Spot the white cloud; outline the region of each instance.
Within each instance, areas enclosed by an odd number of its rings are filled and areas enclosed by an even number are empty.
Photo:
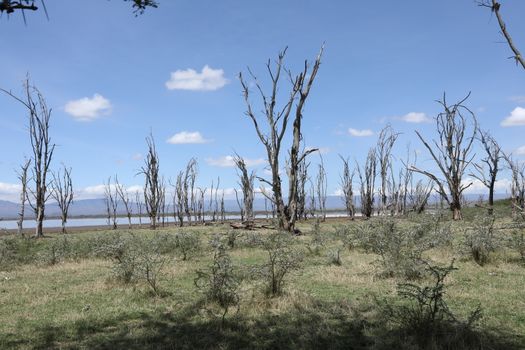
[[[213,69],[206,65],[205,65],[200,73],[199,73],[193,69],[179,70],[171,73],[171,77],[165,84],[168,90],[173,90],[209,91],[218,90],[226,85],[228,81],[224,76],[224,71],[221,69]]]
[[[184,131],[177,133],[171,137],[167,140],[167,143],[174,144],[199,144],[208,143],[212,141],[212,140],[205,139],[200,132],[197,131],[193,132]]]
[[[133,160],[141,160],[143,159],[143,155],[140,153],[135,153],[137,154],[133,154],[132,157]]]
[[[348,132],[351,136],[358,137],[364,137],[373,136],[374,134],[375,133],[371,130],[369,129],[357,130],[359,129],[350,128],[349,127]]]
[[[229,155],[227,156],[216,158],[207,158],[206,161],[209,165],[213,166],[224,167],[235,167],[234,157]],[[249,167],[265,164],[266,160],[262,158],[254,159],[247,159],[245,158],[244,160],[248,168]]]
[[[64,108],[66,113],[67,113],[74,117],[76,120],[85,122],[92,121],[100,117],[100,116],[110,114],[112,106],[109,100],[98,94],[94,94],[92,98],[85,97],[77,100],[70,101],[66,104]]]
[[[522,146],[516,149],[515,154],[518,155],[525,155],[525,145],[523,146]]]
[[[21,191],[21,185],[19,184],[6,183],[0,182],[0,199],[9,201],[18,202],[20,193]]]
[[[417,112],[411,112],[399,118],[401,120],[410,123],[427,123],[432,122],[432,119],[428,117],[425,113]]]
[[[77,200],[87,199],[91,199],[104,198],[105,196],[105,186],[107,185],[101,184],[89,186],[75,190],[75,196]],[[130,195],[130,199],[134,201],[134,195],[138,190],[142,195],[143,187],[140,185],[132,185],[130,186],[124,186],[125,191]],[[115,189],[115,185],[111,184],[110,186],[113,192]]]
[[[507,117],[501,122],[501,126],[507,127],[514,126],[518,126],[525,125],[525,108],[520,107],[516,107],[511,113],[508,117]]]

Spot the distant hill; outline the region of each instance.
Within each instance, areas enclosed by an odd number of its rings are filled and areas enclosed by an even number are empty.
[[[83,217],[87,216],[92,217],[99,216],[97,217],[106,216],[105,199],[87,199],[83,200],[74,201],[69,210],[70,217]],[[19,204],[8,201],[0,200],[0,219],[6,220],[11,219],[16,219],[19,211]],[[341,196],[328,196],[326,203],[327,210],[339,210],[344,209],[344,203]],[[56,203],[51,203],[46,206],[46,215],[48,218],[53,217],[59,217],[60,211]],[[238,212],[239,208],[235,199],[227,199],[225,202],[225,210],[228,212]],[[265,211],[265,202],[263,198],[256,198],[254,201],[254,211]],[[26,218],[34,218],[32,209],[26,205]],[[474,202],[478,200],[479,195],[467,195],[467,201]],[[126,215],[123,204],[119,202],[118,215]],[[495,199],[502,199],[507,197],[504,194],[495,195]],[[356,195],[356,206],[359,207],[359,197]],[[133,210],[135,214],[137,211],[135,203],[133,203]],[[431,204],[436,199],[431,196]],[[169,209],[171,212],[171,205]]]

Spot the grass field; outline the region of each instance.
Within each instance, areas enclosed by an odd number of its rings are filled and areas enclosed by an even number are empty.
[[[454,259],[456,269],[447,276],[444,299],[451,311],[459,321],[444,334],[436,333],[436,337],[461,339],[453,343],[415,340],[413,332],[386,310],[385,305],[394,308],[411,305],[412,301],[401,298],[397,292],[397,284],[404,281],[400,276],[388,277],[381,274],[380,255],[359,247],[342,246],[345,239],[338,234],[340,225],[359,228],[366,224],[339,219],[323,222],[317,230],[311,221],[299,224],[303,235],[293,237],[289,248],[302,258],[301,266],[285,276],[283,293],[274,297],[265,294],[265,280],[257,274],[257,267],[265,264],[269,256],[258,241],[272,234],[271,230],[248,231],[238,232],[233,248],[227,248],[238,283],[239,304],[231,307],[223,320],[222,309],[195,286],[196,271],[208,269],[212,265],[213,251],[208,243],[214,234],[220,234],[225,241],[230,228],[226,225],[180,228],[171,227],[155,230],[133,230],[133,236],[147,237],[146,241],[160,235],[170,237],[181,232],[193,234],[199,238],[201,248],[190,253],[185,261],[179,251],[164,246],[163,263],[158,279],[159,292],[155,294],[149,284],[141,280],[125,284],[114,277],[114,260],[97,256],[92,248],[106,237],[117,235],[114,231],[76,233],[68,236],[50,235],[40,240],[26,240],[3,236],[0,272],[0,348],[41,349],[160,349],[239,349],[328,349],[449,348],[525,349],[525,268],[517,251],[504,244],[498,244],[488,263],[482,266],[473,261],[462,247],[463,231],[479,220],[480,209],[472,209],[463,223],[451,223],[453,236],[449,244],[424,250],[423,258],[444,267]],[[469,328],[468,334],[461,329],[472,310],[480,306],[483,317]],[[524,230],[514,228],[497,230],[498,242],[507,242],[514,233]],[[394,219],[399,231],[408,230],[414,219]],[[495,221],[497,227],[511,227],[512,221],[503,214]],[[410,282],[420,286],[434,283],[430,276],[425,275]],[[340,251],[340,265],[333,264],[327,255]],[[130,237],[127,230],[118,230],[119,237]],[[312,243],[320,234],[323,238],[316,246]],[[55,248],[63,246],[67,242],[67,253]]]

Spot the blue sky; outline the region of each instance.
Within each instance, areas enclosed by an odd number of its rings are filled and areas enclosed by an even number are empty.
[[[496,19],[472,0],[408,1],[348,1],[278,0],[256,1],[226,0],[221,1],[159,0],[160,7],[135,18],[129,4],[119,0],[95,0],[85,1],[51,0],[46,2],[50,17],[48,22],[43,12],[27,13],[27,27],[19,14],[0,17],[0,86],[21,94],[21,83],[28,72],[53,109],[51,136],[57,147],[54,160],[54,169],[62,163],[73,168],[74,182],[80,197],[98,196],[103,181],[115,173],[126,186],[140,186],[143,181],[137,173],[146,152],[145,138],[151,130],[155,137],[164,176],[172,179],[192,156],[199,160],[199,186],[206,187],[216,176],[221,176],[221,187],[233,188],[237,181],[234,168],[221,166],[234,151],[252,161],[259,175],[264,175],[264,150],[258,141],[250,120],[244,115],[245,107],[237,74],[249,65],[267,87],[264,63],[288,45],[286,66],[294,72],[300,71],[304,59],[313,60],[322,43],[326,43],[323,63],[305,109],[303,131],[307,146],[321,148],[328,175],[329,193],[337,192],[341,164],[338,154],[361,161],[370,146],[375,145],[377,132],[389,122],[396,131],[402,132],[395,150],[395,154],[404,155],[407,144],[422,152],[419,156],[420,167],[433,167],[414,132],[417,128],[425,136],[432,136],[434,125],[423,121],[436,115],[440,110],[436,101],[446,91],[451,102],[473,93],[466,104],[475,112],[482,128],[490,130],[506,151],[518,153],[525,144],[525,72],[508,59],[511,53],[499,33]],[[14,170],[30,152],[26,116],[20,105],[4,95],[0,97],[0,199],[15,198],[17,178]],[[525,52],[525,1],[503,1],[502,14],[517,45]],[[512,126],[502,126],[503,121],[513,113]],[[311,159],[315,164],[320,157],[313,155]]]

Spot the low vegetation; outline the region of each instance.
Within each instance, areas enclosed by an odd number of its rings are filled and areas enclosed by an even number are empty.
[[[346,349],[521,349],[525,344],[525,306],[522,301],[525,288],[525,268],[523,262],[523,225],[499,215],[496,207],[496,220],[492,222],[467,212],[462,224],[444,219],[439,213],[400,218],[374,217],[367,221],[329,220],[323,223],[299,222],[303,235],[293,235],[275,230],[231,231],[224,223],[206,227],[200,226],[105,231],[51,235],[39,240],[7,236],[0,238],[0,348],[121,349],[168,348],[259,349],[276,348],[315,349],[319,348]]]

